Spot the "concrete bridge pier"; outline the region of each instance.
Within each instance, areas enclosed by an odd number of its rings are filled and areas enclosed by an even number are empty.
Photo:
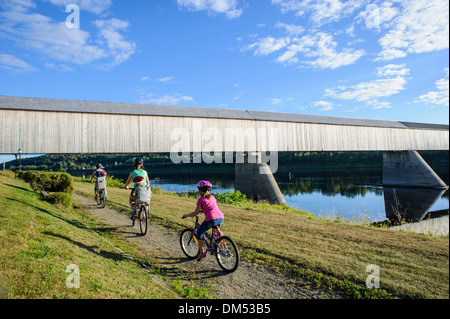
[[[262,163],[261,158],[261,152],[251,152],[250,155],[246,152],[244,153],[237,153],[237,158],[235,166],[235,189],[246,195],[250,199],[265,200],[273,204],[287,205],[285,200],[274,177],[268,163]]]
[[[383,186],[400,187],[438,188],[449,188],[423,159],[417,151],[390,151],[383,153]]]

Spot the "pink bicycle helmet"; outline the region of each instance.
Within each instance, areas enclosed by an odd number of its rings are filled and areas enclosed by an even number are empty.
[[[203,187],[212,187],[212,185],[209,181],[203,180],[199,182],[198,182],[197,186],[198,188]]]

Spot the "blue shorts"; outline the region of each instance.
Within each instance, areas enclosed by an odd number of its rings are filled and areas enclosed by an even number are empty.
[[[197,238],[201,240],[205,239],[204,238],[204,234],[210,229],[216,226],[219,226],[223,224],[224,220],[223,218],[217,218],[219,219],[215,219],[208,221],[204,221],[200,226],[197,231]]]

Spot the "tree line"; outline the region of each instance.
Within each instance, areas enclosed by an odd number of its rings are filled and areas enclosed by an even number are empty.
[[[110,170],[130,169],[136,157],[142,157],[146,166],[175,167],[180,166],[193,167],[195,166],[204,167],[205,164],[176,164],[172,163],[169,153],[157,153],[153,154],[47,154],[42,156],[27,158],[20,161],[21,170],[59,171],[82,170],[92,170],[96,164],[100,163]],[[306,169],[315,168],[381,168],[382,164],[383,152],[280,152],[278,155],[278,163],[287,167],[291,166],[301,167]],[[425,151],[420,153],[427,163],[432,166],[440,165],[444,166],[448,166],[449,160],[449,151]],[[18,170],[19,163],[13,160],[5,164],[6,169],[14,170]],[[235,165],[233,164],[208,164],[209,167],[221,165]]]

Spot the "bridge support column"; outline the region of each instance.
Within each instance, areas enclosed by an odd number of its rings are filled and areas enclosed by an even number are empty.
[[[432,188],[447,188],[447,186],[441,179],[423,159],[418,153],[417,151],[402,151],[398,152],[384,152],[383,157],[383,186],[411,187]]]
[[[248,156],[248,154],[236,156],[243,156],[244,160],[242,164],[236,161],[235,168],[235,189],[246,195],[250,199],[265,200],[273,204],[286,205],[286,202],[272,173],[269,165],[261,162],[261,152],[255,152]]]

